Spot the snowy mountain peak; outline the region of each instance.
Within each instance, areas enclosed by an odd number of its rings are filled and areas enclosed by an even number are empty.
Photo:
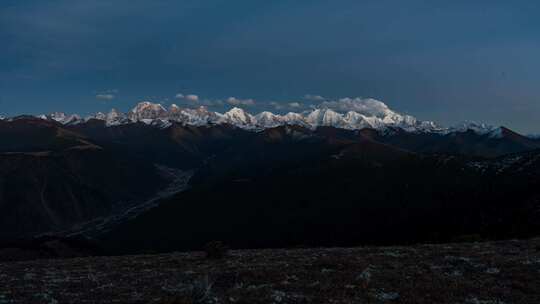
[[[281,117],[282,119],[283,124],[288,125],[297,125],[305,127],[311,127],[304,116],[302,114],[291,112],[290,112],[285,115]]]
[[[314,110],[306,116],[306,121],[310,124],[314,126],[331,126],[342,127],[344,123],[343,115],[336,112],[330,109],[326,108],[324,109],[318,109]]]
[[[448,129],[449,132],[463,132],[472,131],[478,134],[483,135],[487,134],[493,131],[498,128],[491,125],[483,123],[479,123],[471,121],[466,121],[459,124]]]
[[[222,115],[214,112],[209,111],[206,107],[202,106],[195,109],[191,108],[187,108],[182,110],[176,117],[175,121],[190,125],[194,125],[198,126],[207,125],[211,123],[218,123]]]
[[[347,127],[348,125],[352,129],[372,128],[376,127],[376,123],[370,121],[367,117],[359,113],[352,111],[350,111],[345,114],[344,119],[346,123]]]
[[[97,113],[93,115],[88,117],[87,120],[93,119],[102,120],[106,120],[107,116],[105,113],[101,112],[97,112]]]
[[[49,119],[65,125],[69,125],[81,123],[83,121],[80,116],[76,114],[68,115],[62,112],[54,112],[47,116],[45,116]]]
[[[506,132],[505,129],[506,128],[500,127],[498,128],[496,128],[491,131],[487,133],[490,138],[492,138],[499,139],[504,137]]]
[[[179,107],[175,104],[171,104],[171,106],[169,108],[169,112],[172,113],[177,113],[181,111],[180,107]]]
[[[82,118],[78,115],[76,114],[72,114],[74,115],[70,115],[64,120],[63,124],[69,125],[74,124],[78,124],[83,122]]]
[[[128,120],[125,114],[120,112],[115,109],[111,109],[111,110],[105,117],[106,125],[111,126],[120,125],[125,123],[129,121]]]
[[[167,110],[160,104],[153,103],[148,101],[141,102],[134,108],[129,112],[128,116],[131,120],[136,121],[144,120],[149,119],[153,119],[166,118]]]
[[[50,118],[50,119],[61,123],[66,120],[67,115],[65,113],[61,112],[54,112],[47,116]]]
[[[226,122],[230,123],[234,125],[247,126],[252,126],[255,121],[255,120],[253,116],[242,109],[237,107],[235,107],[223,114],[224,118],[225,118]]]
[[[264,111],[254,116],[257,126],[264,127],[275,127],[281,125],[283,122],[283,117],[279,116],[267,111]]]
[[[254,116],[257,118],[262,119],[273,119],[279,116],[277,115],[276,115],[271,112],[267,111],[264,111]]]

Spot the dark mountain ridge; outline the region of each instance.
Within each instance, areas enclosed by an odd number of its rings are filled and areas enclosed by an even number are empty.
[[[195,126],[172,123],[167,127],[146,125],[142,122],[110,126],[97,119],[74,125],[65,125],[28,116],[0,122],[0,130],[3,140],[0,144],[0,211],[4,238],[14,238],[61,230],[127,208],[134,202],[150,197],[169,182],[156,165],[183,170],[195,170],[190,190],[167,199],[157,208],[115,229],[102,238],[113,247],[123,246],[123,251],[192,249],[211,239],[221,239],[240,247],[260,246],[265,247],[308,244],[315,245],[408,242],[427,240],[448,240],[464,234],[479,234],[496,237],[534,234],[537,226],[530,226],[536,215],[529,212],[535,208],[537,179],[536,163],[522,162],[523,174],[512,169],[501,175],[494,168],[507,155],[534,154],[540,143],[503,128],[496,136],[469,131],[446,134],[421,132],[407,132],[399,128],[348,130],[331,127],[308,128],[296,125],[286,125],[254,131],[226,124]],[[532,219],[518,222],[518,215]]]
[[[285,126],[260,133],[261,138],[244,144],[240,149],[230,149],[199,170],[193,180],[193,188],[162,203],[159,207],[105,235],[104,240],[121,253],[130,253],[148,250],[166,251],[199,248],[205,243],[214,239],[220,239],[236,247],[345,246],[363,244],[386,244],[426,242],[445,242],[472,235],[478,238],[528,237],[540,233],[538,191],[540,184],[538,179],[531,179],[530,174],[537,175],[535,163],[526,162],[521,173],[500,175],[494,170],[480,170],[470,164],[479,158],[457,155],[412,152],[362,136],[357,142],[351,139],[363,133],[328,129],[317,130],[325,136],[299,137]],[[480,158],[486,166],[495,168],[502,158]],[[537,152],[524,152],[532,159]]]

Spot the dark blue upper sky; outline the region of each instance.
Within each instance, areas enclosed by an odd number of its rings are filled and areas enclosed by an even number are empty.
[[[350,97],[371,97],[382,100],[395,110],[447,124],[468,120],[473,120],[508,126],[522,132],[540,132],[540,1],[365,1],[353,0],[313,1],[201,0],[1,0],[0,9],[0,113],[6,115],[58,111],[87,113],[115,108],[126,110],[143,98],[166,103],[181,102],[173,97],[178,93],[198,95],[202,99],[216,100],[234,96],[240,99],[254,99],[253,111],[260,110],[272,101],[280,103],[308,102],[301,97],[307,94],[321,95],[329,98]]]

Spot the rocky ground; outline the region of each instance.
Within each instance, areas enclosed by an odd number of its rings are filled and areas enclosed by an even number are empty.
[[[176,253],[157,255],[79,258],[60,260],[39,260],[27,262],[5,262],[0,264],[0,303],[230,303],[460,303],[473,304],[540,303],[540,238],[526,241],[510,241],[466,244],[426,245],[407,247],[367,247],[357,248],[231,251],[228,257],[221,259],[207,259],[203,253]]]

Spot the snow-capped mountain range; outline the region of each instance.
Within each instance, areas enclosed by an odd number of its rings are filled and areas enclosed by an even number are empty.
[[[471,130],[479,134],[488,134],[494,137],[500,136],[500,129],[489,125],[470,122],[447,128],[443,127],[432,121],[421,121],[412,116],[398,113],[392,110],[382,102],[371,100],[357,111],[339,112],[328,107],[318,108],[298,113],[291,112],[281,115],[266,111],[253,115],[243,109],[235,107],[224,113],[209,111],[206,107],[192,108],[182,108],[174,104],[167,109],[160,104],[147,101],[140,102],[126,114],[113,109],[108,113],[99,113],[83,118],[76,114],[68,115],[64,113],[57,112],[46,115],[40,115],[39,118],[58,122],[67,125],[71,125],[83,123],[93,119],[104,121],[107,126],[115,126],[139,122],[167,129],[174,122],[189,125],[200,126],[216,124],[230,124],[244,129],[257,130],[285,125],[298,125],[310,128],[316,128],[320,126],[329,126],[352,130],[368,128],[379,130],[385,130],[391,128],[400,128],[409,132],[439,133],[463,132]]]

